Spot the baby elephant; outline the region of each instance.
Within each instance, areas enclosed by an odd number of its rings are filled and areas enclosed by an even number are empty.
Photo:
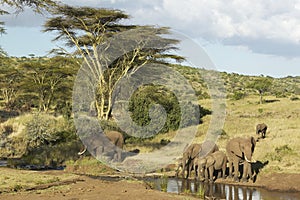
[[[261,134],[261,138],[265,138],[266,136],[266,132],[268,127],[266,127],[268,126],[264,123],[260,124],[257,124],[256,129],[256,134],[259,134],[257,135]]]
[[[222,178],[225,178],[225,174],[227,162],[227,158],[224,152],[220,151],[217,151],[203,158],[199,158],[198,161],[198,174],[204,177],[205,181],[208,181],[212,182],[214,181],[213,176],[213,175],[215,171],[222,172]]]

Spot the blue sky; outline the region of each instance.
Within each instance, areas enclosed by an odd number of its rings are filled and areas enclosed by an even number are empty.
[[[290,75],[295,76],[300,76],[300,0],[275,1],[269,0],[232,0],[228,1],[210,0],[150,0],[84,0],[62,0],[62,2],[72,5],[83,6],[103,7],[123,10],[132,17],[125,23],[129,23],[143,25],[150,25],[167,26],[187,36],[199,44],[207,53],[216,66],[219,71],[223,71],[254,75],[267,75],[275,77],[282,77]],[[39,56],[44,55],[57,45],[51,42],[53,35],[47,34],[41,32],[43,22],[45,18],[28,10],[18,15],[1,16],[1,20],[6,22],[7,34],[0,36],[0,45],[12,56],[26,56],[32,53]]]

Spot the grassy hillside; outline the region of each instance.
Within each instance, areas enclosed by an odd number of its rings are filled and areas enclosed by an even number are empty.
[[[217,74],[223,79],[223,81],[226,89],[227,97],[232,98],[235,94],[239,92],[245,95],[245,96],[249,95],[258,94],[255,90],[250,87],[251,82],[258,78],[262,77],[264,76],[252,76],[242,75],[235,73],[231,73],[221,72]],[[288,97],[292,95],[300,95],[300,76],[293,77],[289,76],[284,78],[279,78],[267,77],[272,83],[271,87],[267,92],[267,94],[272,95],[278,97]],[[190,82],[196,92],[199,96],[200,99],[209,98],[207,87],[202,74],[205,74],[206,69],[193,68],[184,66],[174,65],[173,67],[187,78]]]
[[[267,138],[257,143],[257,147],[255,151],[255,159],[263,162],[269,160],[269,164],[265,167],[264,171],[289,172],[298,172],[300,168],[300,162],[297,156],[300,152],[300,123],[299,119],[300,113],[300,77],[293,77],[279,78],[265,77],[272,81],[271,87],[264,95],[265,104],[259,104],[259,97],[257,91],[249,86],[252,81],[258,78],[254,76],[237,75],[239,74],[221,72],[220,74],[223,79],[226,89],[227,96],[226,109],[226,118],[222,134],[217,143],[223,150],[229,139],[238,136],[255,136],[255,124],[264,122],[268,125]],[[66,149],[72,147],[70,154],[76,154],[80,145],[77,140],[72,120],[68,117],[54,117],[50,114],[36,117],[31,113],[36,112],[38,105],[33,105],[26,114],[20,110],[7,110],[8,108],[4,106],[0,108],[0,157],[19,157],[27,152],[27,158],[34,160],[38,163],[43,161],[38,160],[34,153],[48,157],[48,153],[59,147],[62,151],[58,150],[47,162],[53,162],[55,156],[59,156],[65,158],[55,162],[60,164],[73,155],[60,155],[60,152],[67,152]],[[204,71],[205,70],[175,65],[173,67],[186,77],[198,95],[199,103],[203,108],[208,109],[211,107],[206,84],[203,78]],[[162,134],[150,139],[143,140],[135,139],[126,141],[126,151],[138,149],[142,152],[150,152],[167,144],[176,133],[175,131]],[[207,115],[202,119],[203,123],[199,126],[198,133],[195,142],[202,142],[209,126],[211,115]],[[65,102],[71,95],[67,93],[57,96],[57,102]],[[13,61],[15,66],[29,60],[18,59]],[[57,113],[54,109],[50,113],[62,114],[66,107],[58,107],[62,111]],[[39,137],[36,141],[27,135],[36,135]],[[4,102],[4,97],[0,96],[0,102]],[[40,148],[38,142],[41,142],[44,147]],[[70,84],[63,87],[70,87]],[[25,103],[20,101],[22,106]],[[28,148],[33,153],[28,152]]]
[[[225,147],[228,140],[231,138],[239,136],[256,136],[255,129],[256,124],[265,122],[268,126],[267,134],[266,138],[257,142],[256,148],[254,154],[254,158],[259,161],[263,162],[270,161],[263,170],[265,172],[288,172],[299,173],[300,165],[299,157],[300,153],[300,120],[300,101],[293,101],[288,98],[276,98],[273,96],[267,96],[266,99],[271,103],[258,104],[258,96],[250,96],[241,100],[227,100],[226,111],[226,117],[222,135],[217,142],[221,149],[225,151]],[[195,141],[200,141],[204,139],[210,120],[210,115],[203,118],[204,122],[199,128],[199,136]],[[210,104],[208,100],[199,100],[202,106],[209,108]]]

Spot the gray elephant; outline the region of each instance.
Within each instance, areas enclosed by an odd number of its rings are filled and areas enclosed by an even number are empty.
[[[266,124],[264,123],[260,123],[262,124],[257,124],[256,129],[256,134],[259,134],[257,135],[261,134],[261,138],[265,138],[267,129],[268,128]]]
[[[222,178],[225,178],[225,174],[227,165],[227,158],[225,153],[221,151],[217,151],[215,152],[210,154],[203,158],[198,158],[194,161],[198,163],[198,172],[199,176],[204,177],[205,181],[208,181],[213,182],[214,180],[213,175],[215,171],[218,171],[220,175],[221,174],[222,174]]]
[[[81,155],[85,153],[88,147],[90,153],[94,156],[97,157],[101,156],[103,154],[113,154],[109,156],[114,160],[119,161],[122,159],[122,151],[124,143],[124,138],[122,134],[120,132],[116,131],[107,131],[104,135],[103,133],[97,134],[93,134],[83,139],[85,145],[86,145],[83,151],[79,152],[78,155]]]
[[[185,178],[188,178],[191,173],[192,170],[194,166],[195,157],[196,158],[200,156],[204,157],[205,156],[219,150],[219,149],[215,143],[211,141],[206,141],[202,144],[192,144],[184,151],[183,156],[181,162],[178,167],[176,175],[177,174],[178,176],[179,167],[182,166],[181,176],[184,178],[185,171],[187,171],[187,174]],[[197,175],[197,169],[194,168],[195,172],[196,177]]]
[[[231,139],[227,144],[226,149],[229,165],[229,177],[232,177],[232,173],[234,168],[234,180],[238,182],[239,180],[238,176],[239,172],[239,164],[243,164],[243,170],[242,179],[243,183],[248,181],[248,175],[252,180],[252,176],[251,163],[255,162],[252,157],[255,148],[256,142],[256,140],[252,137],[246,138],[240,137],[239,137]]]

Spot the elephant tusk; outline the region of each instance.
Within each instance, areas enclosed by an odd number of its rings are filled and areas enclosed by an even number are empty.
[[[245,155],[245,160],[249,163],[256,163],[257,161],[253,159],[250,160],[248,159],[247,158]]]
[[[245,160],[249,163],[251,163],[251,161],[247,159],[246,155],[245,158]]]
[[[85,148],[82,152],[78,152],[78,155],[82,155],[86,152],[87,148],[85,146]]]

